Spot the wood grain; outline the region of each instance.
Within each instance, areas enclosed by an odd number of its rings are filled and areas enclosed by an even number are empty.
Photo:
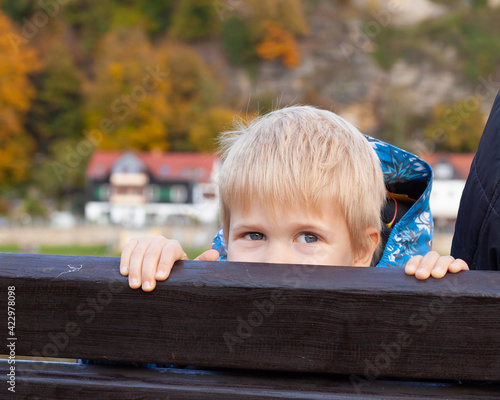
[[[500,380],[500,274],[492,271],[472,271],[448,276],[440,280],[417,281],[399,269],[335,267],[186,261],[177,263],[170,278],[150,293],[130,289],[126,278],[118,275],[119,258],[5,254],[0,254],[0,283],[5,297],[7,286],[16,285],[16,355],[171,363],[180,365],[346,374],[365,385],[380,377],[446,379]],[[6,302],[1,299],[1,313],[6,316]]]
[[[259,399],[302,400],[338,400],[342,399],[361,400],[370,400],[377,399],[392,400],[409,399],[413,400],[434,399],[463,400],[498,400],[500,392],[500,384],[490,383],[428,382],[380,379],[360,387],[352,385],[349,377],[337,375],[251,371],[240,370],[234,371],[220,370],[216,371],[162,368],[158,369],[131,368],[70,364],[30,362],[19,362],[19,370],[14,398],[64,400],[72,398],[78,399],[109,400],[157,400],[255,400]],[[6,362],[0,360],[0,374],[6,369]]]

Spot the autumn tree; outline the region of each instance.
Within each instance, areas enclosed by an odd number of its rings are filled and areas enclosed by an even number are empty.
[[[188,135],[193,124],[209,109],[215,105],[218,90],[212,75],[196,52],[186,45],[165,41],[158,45],[159,57],[166,65],[169,72],[169,79],[171,83],[171,89],[167,95],[168,108],[167,115],[167,123],[172,151],[192,151],[196,148],[190,141]]]
[[[215,107],[204,112],[192,126],[189,132],[189,140],[195,147],[197,151],[204,152],[214,152],[217,148],[217,144],[216,139],[220,132],[231,129],[234,121],[242,120],[242,116],[234,111],[223,107]]]
[[[171,83],[166,63],[157,56],[142,28],[116,29],[104,35],[99,45],[95,61],[95,80],[89,84],[87,90],[88,96],[86,126],[88,130],[99,129],[106,120],[106,127],[100,147],[106,149],[128,149],[149,150],[156,149],[167,150],[169,146],[165,121],[168,111],[167,98]]]
[[[436,150],[442,150],[454,152],[475,152],[477,148],[485,122],[485,117],[481,111],[481,103],[479,98],[473,96],[465,100],[458,101],[450,105],[444,104],[439,104],[434,108],[431,119],[425,129],[425,136],[434,145]]]
[[[286,67],[291,68],[298,66],[300,62],[300,57],[296,42],[292,34],[284,30],[274,23],[269,23],[266,28],[264,36],[261,42],[256,46],[256,51],[260,58],[265,59],[280,59]]]
[[[247,0],[245,12],[236,11],[223,22],[223,37],[225,48],[233,62],[241,60],[250,59],[255,54],[262,59],[277,59],[282,61],[286,67],[292,68],[300,64],[300,56],[297,44],[297,38],[308,34],[308,28],[300,0],[269,0],[264,2],[256,0]],[[233,25],[239,19],[243,20],[239,27]]]
[[[30,158],[34,148],[34,143],[24,128],[24,121],[25,115],[35,94],[35,90],[29,79],[29,75],[40,68],[40,63],[35,52],[26,45],[14,48],[10,39],[12,33],[17,31],[6,15],[0,11],[0,59],[0,180],[1,186],[26,180],[30,164]]]

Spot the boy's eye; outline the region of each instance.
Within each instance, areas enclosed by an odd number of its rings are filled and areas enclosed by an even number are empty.
[[[301,243],[313,243],[318,241],[319,240],[317,236],[313,234],[303,233],[304,234],[300,234],[297,238],[297,241]]]
[[[265,237],[264,234],[256,232],[252,232],[245,235],[246,240],[247,239],[256,241],[257,240],[264,240]]]

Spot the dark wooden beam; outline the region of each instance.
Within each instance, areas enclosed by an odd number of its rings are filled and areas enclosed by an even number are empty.
[[[216,371],[163,368],[159,369],[131,368],[88,365],[30,362],[25,361],[18,363],[14,398],[65,400],[71,398],[101,400],[155,399],[170,400],[256,400],[260,399],[315,400],[338,400],[342,399],[361,400],[376,399],[397,400],[404,399],[421,400],[437,399],[460,400],[470,399],[483,400],[497,400],[500,392],[500,384],[495,383],[422,382],[393,380],[376,380],[369,384],[359,387],[352,384],[348,376],[336,375],[250,371],[239,370],[235,371],[220,370]],[[8,367],[7,362],[0,360],[0,372],[3,376]]]
[[[437,280],[420,281],[405,275],[402,269],[332,267],[214,262],[178,262],[167,282],[159,283],[156,290],[150,293],[130,289],[126,278],[119,275],[117,258],[7,254],[0,254],[0,281],[4,298],[1,302],[1,315],[7,315],[7,287],[15,285],[16,355],[172,363],[182,365],[348,374],[363,386],[382,376],[412,378],[447,379],[500,380],[500,273],[488,271],[469,271]]]

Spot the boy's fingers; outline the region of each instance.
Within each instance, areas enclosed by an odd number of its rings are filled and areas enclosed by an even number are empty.
[[[168,246],[169,240],[161,236],[157,236],[152,239],[149,245],[144,254],[142,261],[142,274],[141,272],[142,289],[145,291],[151,291],[155,288],[156,284],[155,276],[159,267],[160,259],[164,248]]]
[[[131,256],[138,242],[138,240],[134,238],[134,239],[129,240],[124,246],[121,253],[120,264],[120,272],[123,276],[127,276],[129,272],[129,269]]]
[[[187,260],[188,258],[183,249],[180,243],[176,240],[168,240],[168,242],[163,246],[159,260],[154,278],[160,281],[167,279],[170,274],[172,268],[175,261],[180,260]]]
[[[421,261],[415,273],[415,277],[420,280],[428,279],[440,256],[436,251],[431,251],[424,256]]]
[[[439,278],[437,279],[444,277],[448,271],[451,264],[455,261],[454,257],[450,256],[443,256],[438,259],[436,263],[431,272],[431,275],[435,278]]]
[[[204,261],[216,261],[219,257],[220,256],[217,250],[211,249],[204,252],[197,257],[196,256],[195,260]]]
[[[469,266],[468,265],[464,260],[460,259],[456,259],[455,261],[451,263],[449,267],[449,271],[452,273],[456,273],[465,270],[469,270]]]
[[[419,255],[412,257],[407,263],[405,267],[405,273],[408,275],[414,275],[420,263],[423,258],[423,256]]]
[[[143,259],[146,252],[153,239],[152,237],[145,237],[137,239],[137,244],[131,255],[130,259],[129,270],[129,286],[134,289],[139,288],[142,282],[141,278],[142,278]]]

